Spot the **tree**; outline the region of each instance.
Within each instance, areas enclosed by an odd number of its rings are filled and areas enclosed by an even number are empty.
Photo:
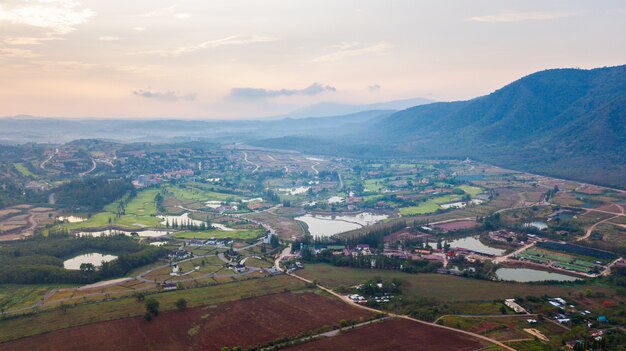
[[[187,303],[186,299],[182,298],[181,298],[177,300],[175,305],[178,310],[183,310],[187,308]]]
[[[144,315],[144,319],[147,321],[151,321],[152,320],[152,316],[150,312],[146,312]]]
[[[147,314],[148,313],[153,314],[156,316],[158,315],[159,311],[159,303],[156,299],[152,298],[151,298],[147,300],[145,304]]]

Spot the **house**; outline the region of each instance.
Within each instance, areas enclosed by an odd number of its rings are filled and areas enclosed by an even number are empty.
[[[175,290],[177,289],[177,285],[174,283],[167,283],[163,282],[161,286],[163,291],[170,291]]]
[[[598,321],[602,323],[608,323],[608,318],[604,315],[602,315],[598,317]]]
[[[505,305],[515,311],[515,313],[527,313],[525,309],[521,306],[515,302],[515,299],[505,299]]]
[[[194,238],[189,241],[188,246],[203,246],[205,243],[205,241],[203,240]]]
[[[171,259],[176,260],[180,260],[192,257],[192,254],[189,252],[185,250],[181,249],[176,249],[178,250],[174,250],[167,256]]]
[[[172,267],[172,272],[169,274],[172,276],[177,276],[179,274],[180,268],[177,264],[173,264]]]

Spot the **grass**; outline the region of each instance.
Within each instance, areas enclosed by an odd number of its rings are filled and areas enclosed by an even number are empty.
[[[587,284],[565,284],[553,285],[529,284],[509,282],[497,282],[437,274],[411,274],[395,271],[390,271],[363,269],[356,269],[345,267],[336,267],[326,264],[307,264],[304,270],[298,271],[299,275],[312,280],[316,280],[323,285],[333,288],[354,286],[374,277],[380,277],[386,280],[397,278],[406,281],[404,289],[406,293],[446,301],[474,301],[497,300],[519,296],[540,296],[544,294],[555,296],[565,296],[577,294],[590,286]]]
[[[138,193],[136,197],[127,204],[125,214],[118,219],[114,218],[117,210],[117,202],[107,205],[102,212],[96,214],[84,222],[64,224],[62,225],[70,230],[92,228],[100,228],[112,225],[119,227],[130,229],[138,229],[144,227],[158,227],[160,219],[155,216],[157,212],[154,199],[159,190],[157,189],[147,189]],[[109,218],[112,221],[109,223]]]
[[[16,170],[21,174],[27,177],[38,178],[38,176],[30,171],[23,163],[15,163],[13,164]]]
[[[31,306],[44,297],[51,289],[62,287],[59,285],[24,285],[4,284],[0,286],[0,307],[6,310],[15,309]]]
[[[222,238],[228,238],[244,240],[257,238],[265,233],[264,230],[258,229],[236,229],[232,231],[226,231],[214,229],[213,230],[203,231],[183,231],[175,233],[173,236],[177,238],[186,239],[198,238],[199,239]]]
[[[482,192],[482,189],[479,187],[472,186],[466,185],[462,185],[458,187],[456,187],[462,190],[473,198],[475,197]]]
[[[405,216],[418,215],[432,213],[437,211],[440,207],[439,205],[452,202],[458,201],[462,198],[458,195],[445,195],[430,199],[416,206],[401,208],[399,213]]]
[[[66,312],[59,310],[54,310],[37,314],[7,319],[0,321],[0,343],[15,339],[85,324],[143,315],[145,308],[143,302],[139,302],[134,298],[128,297],[110,301],[76,306],[68,308]],[[258,296],[290,290],[304,289],[304,283],[296,279],[286,276],[274,276],[276,277],[256,279],[199,288],[160,293],[151,296],[160,302],[160,310],[174,310],[176,301],[180,298],[186,298],[189,308],[222,303],[252,296]]]
[[[182,200],[190,200],[195,202],[200,201],[238,201],[242,198],[236,195],[209,191],[197,187],[193,187],[193,183],[184,187],[176,186],[178,187],[168,187],[167,190],[174,195],[177,199]]]

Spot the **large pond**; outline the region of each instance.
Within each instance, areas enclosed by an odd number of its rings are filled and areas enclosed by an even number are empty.
[[[550,280],[555,281],[573,281],[581,279],[581,278],[574,277],[558,273],[526,268],[500,268],[495,272],[498,279],[507,281],[524,282],[546,281]]]
[[[91,263],[96,267],[100,267],[103,261],[105,262],[109,262],[117,258],[117,256],[98,253],[87,253],[69,259],[63,262],[64,268],[70,270],[79,270],[81,264],[86,263]]]
[[[353,215],[337,215],[333,216],[329,215],[322,215],[308,214],[294,218],[307,224],[310,233],[314,236],[328,236],[360,228],[364,226],[375,224],[375,223],[388,218],[388,215],[380,215],[366,212]]]
[[[452,248],[463,248],[474,251],[482,253],[494,255],[498,256],[504,254],[505,250],[488,246],[484,244],[480,241],[478,236],[471,237],[466,237],[450,241],[449,243]]]

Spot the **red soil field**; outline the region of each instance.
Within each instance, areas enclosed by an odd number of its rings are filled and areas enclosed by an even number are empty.
[[[292,336],[327,325],[338,325],[341,319],[356,320],[360,317],[370,317],[371,313],[348,305],[341,301],[313,293],[281,293],[227,303],[216,306],[189,309],[184,311],[171,311],[163,312],[149,322],[140,317],[128,318],[76,327],[39,335],[6,343],[0,345],[0,350],[134,350],[218,350],[225,346],[239,346],[243,348],[269,342],[283,336]]]
[[[617,206],[614,204],[605,204],[595,208],[602,211],[610,212],[618,214],[621,213],[621,209]]]
[[[290,351],[342,350],[376,351],[389,350],[413,350],[446,351],[452,350],[459,351],[471,351],[483,349],[487,343],[464,334],[403,319],[392,319],[352,330],[336,336],[320,339],[307,343],[294,346],[286,349]]]
[[[480,224],[474,221],[464,220],[459,220],[461,221],[456,221],[444,223],[433,225],[434,227],[449,231],[464,229],[472,228],[480,225]]]

